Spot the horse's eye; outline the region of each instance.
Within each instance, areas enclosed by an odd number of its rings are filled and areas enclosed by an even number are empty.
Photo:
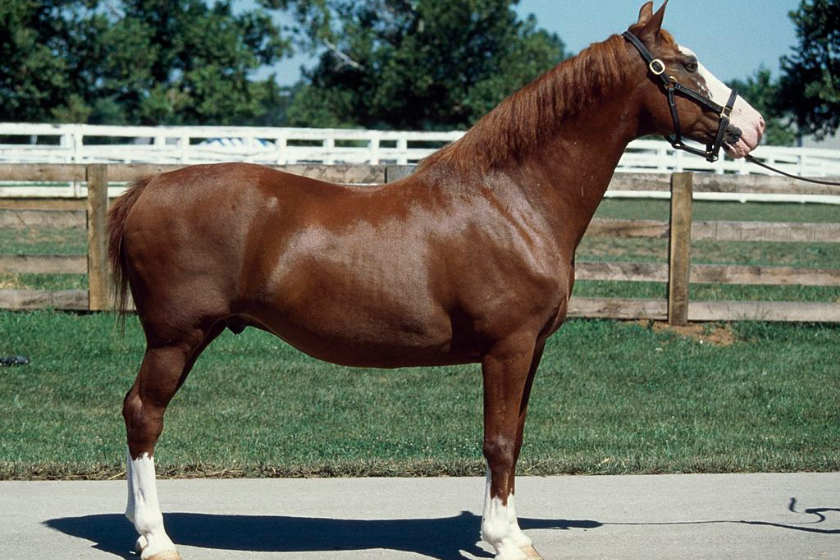
[[[687,61],[684,66],[690,72],[697,72],[699,68],[699,65],[697,59],[692,58]]]

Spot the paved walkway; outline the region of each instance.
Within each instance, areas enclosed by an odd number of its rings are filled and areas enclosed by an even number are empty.
[[[517,499],[522,526],[547,560],[576,559],[645,560],[668,559],[840,560],[840,474],[726,475],[520,478]],[[184,560],[279,559],[325,560],[414,559],[460,560],[492,558],[483,544],[477,544],[484,479],[443,479],[245,480],[189,480],[160,482],[160,494],[170,535],[179,543]],[[0,560],[138,558],[130,552],[136,535],[121,513],[125,498],[124,482],[0,482]]]

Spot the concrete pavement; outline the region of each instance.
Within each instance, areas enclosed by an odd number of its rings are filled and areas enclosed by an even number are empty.
[[[576,559],[644,560],[687,559],[840,560],[840,474],[707,475],[519,478],[517,500],[521,525],[547,560]],[[159,491],[168,530],[186,560],[275,559],[361,560],[382,559],[485,560],[492,557],[484,544],[477,544],[484,487],[484,479],[434,479],[227,480],[159,481]],[[0,560],[97,559],[138,558],[131,551],[136,536],[124,516],[125,482],[0,482]]]

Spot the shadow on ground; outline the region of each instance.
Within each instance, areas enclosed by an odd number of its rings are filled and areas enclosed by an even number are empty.
[[[828,520],[828,514],[840,513],[840,508],[809,508],[797,512],[797,498],[790,498],[788,509],[792,514],[802,516],[803,522],[786,524],[762,521],[756,521],[742,520],[738,521],[724,520],[700,521],[678,521],[658,523],[604,523],[603,525],[649,526],[705,525],[728,524],[771,527],[801,532],[828,535],[840,535],[840,529],[834,529],[821,525]]]
[[[440,560],[463,560],[461,550],[481,558],[493,558],[475,544],[479,540],[480,516],[463,511],[458,517],[403,520],[349,520],[272,516],[216,515],[184,513],[171,513],[164,516],[168,533],[176,544],[211,549],[258,552],[318,552],[384,549],[415,553]],[[129,553],[137,534],[124,516],[116,513],[81,517],[53,519],[46,522],[47,526],[66,534],[93,542],[95,548],[126,558],[138,558]],[[601,526],[599,522],[584,520],[579,521],[520,519],[522,529],[593,529]]]
[[[382,549],[419,554],[439,560],[463,560],[462,550],[479,558],[493,558],[486,551],[478,547],[480,517],[466,511],[455,517],[430,519],[394,520],[351,520],[274,516],[216,515],[185,513],[172,513],[165,515],[166,528],[176,544],[210,549],[257,552],[320,552]],[[810,508],[797,512],[797,499],[791,498],[788,509],[791,513],[802,516],[802,523],[783,524],[761,521],[733,520],[677,521],[654,523],[605,523],[589,520],[557,520],[519,519],[524,530],[547,529],[563,530],[576,529],[594,529],[610,525],[663,526],[725,524],[772,527],[780,529],[828,535],[840,535],[840,531],[823,525],[829,515],[840,513],[840,508]],[[48,520],[45,525],[66,534],[93,542],[95,548],[126,558],[138,558],[128,552],[136,539],[136,533],[125,517],[119,514],[98,515]]]

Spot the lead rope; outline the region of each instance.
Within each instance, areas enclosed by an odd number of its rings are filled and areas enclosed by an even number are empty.
[[[773,172],[774,172],[792,179],[815,184],[830,186],[840,186],[840,182],[833,182],[807,178],[792,174],[773,167],[757,159],[751,155],[748,155],[744,158],[749,162]]]

